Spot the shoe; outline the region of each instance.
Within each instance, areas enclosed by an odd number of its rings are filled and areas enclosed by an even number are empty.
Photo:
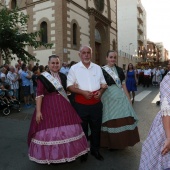
[[[93,155],[96,159],[101,161],[105,159],[103,157],[98,151],[91,151],[91,155]]]
[[[132,104],[134,104],[134,98],[132,101]]]
[[[85,154],[80,157],[80,162],[86,162],[88,158],[88,153]]]

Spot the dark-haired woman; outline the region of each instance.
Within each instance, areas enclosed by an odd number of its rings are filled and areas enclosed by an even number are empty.
[[[136,71],[135,71],[132,63],[129,63],[126,76],[126,86],[130,97],[131,95],[130,93],[132,92],[132,103],[134,103],[135,93],[136,90],[137,92],[137,86],[138,82],[137,80]]]
[[[74,160],[78,157],[87,153],[88,151],[88,146],[86,138],[84,133],[81,127],[81,121],[78,115],[69,102],[65,91],[66,87],[66,76],[59,72],[60,66],[60,62],[59,57],[54,55],[49,57],[49,66],[50,72],[43,72],[38,78],[37,83],[37,87],[36,108],[33,115],[28,136],[29,154],[29,159],[38,163],[44,164],[69,162]]]
[[[125,78],[123,70],[119,67],[115,65],[116,61],[117,53],[113,51],[108,51],[106,59],[107,61],[107,65],[103,66],[102,68],[105,79],[107,83],[108,87],[102,96],[103,110],[102,124],[101,133],[101,147],[105,147],[109,149],[123,149],[128,146],[132,146],[139,142],[139,137],[137,125],[138,120],[136,114],[133,109],[131,103],[129,95],[126,86],[125,82]]]

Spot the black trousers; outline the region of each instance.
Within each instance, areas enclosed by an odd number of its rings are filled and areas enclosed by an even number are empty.
[[[102,120],[102,110],[103,106],[101,102],[98,103],[94,105],[85,105],[77,103],[75,103],[75,108],[78,114],[82,120],[82,127],[87,139],[88,139],[88,132],[89,126],[91,131],[90,142],[90,150],[93,151],[98,151],[100,147],[100,136]]]
[[[145,86],[149,87],[150,81],[150,76],[144,76],[144,81],[143,85],[145,88]]]

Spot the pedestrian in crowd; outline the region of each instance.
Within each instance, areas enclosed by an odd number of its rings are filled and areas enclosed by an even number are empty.
[[[16,98],[17,100],[18,98],[18,94],[19,84],[19,80],[18,82],[19,78],[17,73],[15,73],[15,68],[12,66],[10,66],[9,69],[7,76],[7,78],[9,81],[10,89],[12,90],[13,94]]]
[[[7,77],[8,70],[3,66],[1,70],[1,81],[5,88],[6,89],[10,89],[9,81]]]
[[[89,126],[91,131],[90,144],[90,149],[91,153],[95,158],[99,160],[103,160],[104,159],[102,155],[101,155],[99,151],[100,145],[100,134],[102,119],[102,104],[100,99],[104,89],[99,87],[106,84],[101,68],[97,65],[91,62],[92,56],[92,48],[86,45],[81,46],[79,52],[80,59],[81,61],[71,67],[68,74],[67,86],[69,91],[75,93],[75,107],[78,114],[82,120],[82,126],[86,136],[88,139],[88,128]],[[86,153],[82,159],[82,161],[86,161],[88,156]]]
[[[138,69],[138,77],[139,75],[138,80],[138,85],[142,85],[141,84],[143,85],[144,79],[144,68],[142,67]]]
[[[39,63],[36,63],[35,66],[39,67]]]
[[[37,83],[38,73],[38,67],[36,66],[35,65],[32,69],[33,74],[32,77],[33,84],[34,96],[34,100],[36,96],[37,87]]]
[[[147,86],[148,88],[150,84],[151,73],[151,69],[147,68],[149,67],[147,65],[144,70],[144,76],[143,83],[143,87]]]
[[[108,87],[102,96],[103,110],[102,126],[101,131],[101,147],[105,147],[111,149],[123,149],[128,146],[134,146],[138,141],[139,143],[139,135],[137,125],[138,119],[132,107],[130,97],[126,87],[125,78],[123,71],[120,67],[116,66],[117,54],[115,51],[109,50],[106,57],[107,63],[108,64],[103,67],[102,66],[103,73],[108,86]]]
[[[169,170],[170,168],[170,92],[169,88],[170,86],[170,73],[169,71],[160,84],[160,87],[161,109],[158,113],[153,122],[147,138],[144,142],[142,147],[142,151],[141,155],[140,164],[139,170]]]
[[[2,67],[1,70],[1,82],[4,83],[8,83],[7,76],[8,71],[7,70],[5,67]]]
[[[21,67],[23,63],[22,63],[21,59],[18,59],[17,61],[20,66]]]
[[[69,71],[69,67],[68,67],[66,62],[63,62],[62,67],[61,66],[60,72],[66,75],[67,76]]]
[[[6,67],[7,73],[9,70],[9,64],[4,64],[5,69]]]
[[[33,82],[32,78],[33,74],[32,69],[32,64],[29,64],[28,67],[27,71],[29,74],[30,76],[31,74],[30,85],[30,96],[32,101],[34,101],[34,95]]]
[[[24,108],[29,108],[31,107],[30,100],[30,85],[31,73],[30,75],[27,71],[27,67],[26,64],[22,64],[22,71],[20,76],[21,76],[22,83],[22,87],[24,98],[24,104],[25,102]]]
[[[42,65],[41,65],[37,68],[39,68],[39,74],[40,74],[45,71],[45,67]]]
[[[133,66],[134,70],[135,71],[137,80],[138,80],[138,71],[137,67]]]
[[[69,65],[69,70],[71,67],[72,66],[75,64],[77,64],[77,62],[73,61],[71,61]]]
[[[20,69],[20,66],[17,62],[15,65],[15,69],[14,67],[15,71],[15,72],[17,75]]]
[[[161,67],[160,65],[159,69],[161,73],[161,81],[163,79],[165,71],[164,67]]]
[[[131,91],[132,93],[132,104],[134,103],[135,93],[136,90],[137,92],[138,79],[137,81],[136,71],[135,71],[132,63],[129,63],[126,76],[126,86],[130,97],[131,99]]]
[[[68,95],[70,102],[71,103],[74,108],[75,106],[75,93],[72,92],[71,94],[69,91]],[[75,61],[71,61],[69,65],[69,69],[74,65],[77,63]]]
[[[153,77],[152,82],[153,86],[158,86],[160,84],[162,75],[161,74],[161,73],[158,67],[154,70],[156,71],[153,73]]]
[[[66,93],[66,81],[67,77],[63,74],[59,72],[60,66],[60,61],[58,56],[53,55],[49,57],[48,66],[49,64],[50,73],[46,72],[41,73],[37,81],[37,87],[36,108],[33,115],[28,136],[29,154],[29,159],[38,163],[45,164],[70,162],[74,160],[78,157],[87,153],[88,151],[88,144],[84,133],[81,126],[81,120],[76,112],[68,100]]]
[[[170,66],[170,64],[169,65],[168,63],[167,67],[164,67],[165,73],[164,71],[163,79],[164,77],[169,71],[168,65]]]
[[[45,69],[45,71],[49,72],[49,68],[47,64],[44,69]]]
[[[19,79],[19,87],[18,92],[19,96],[18,94],[18,100],[21,100],[23,93],[22,83],[21,74],[23,70],[22,69],[22,64],[21,66],[19,65],[18,75]],[[24,64],[24,63],[23,62],[23,64]]]

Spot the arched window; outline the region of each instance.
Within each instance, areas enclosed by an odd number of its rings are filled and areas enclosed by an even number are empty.
[[[48,43],[47,28],[47,24],[44,20],[40,25],[40,29],[42,30],[41,37],[41,42],[46,43]]]
[[[12,0],[11,3],[11,9],[15,9],[17,7],[17,3],[16,0]]]
[[[113,50],[116,50],[116,42],[114,38],[113,43]]]
[[[76,46],[77,46],[77,26],[75,22],[73,25],[73,45]]]

